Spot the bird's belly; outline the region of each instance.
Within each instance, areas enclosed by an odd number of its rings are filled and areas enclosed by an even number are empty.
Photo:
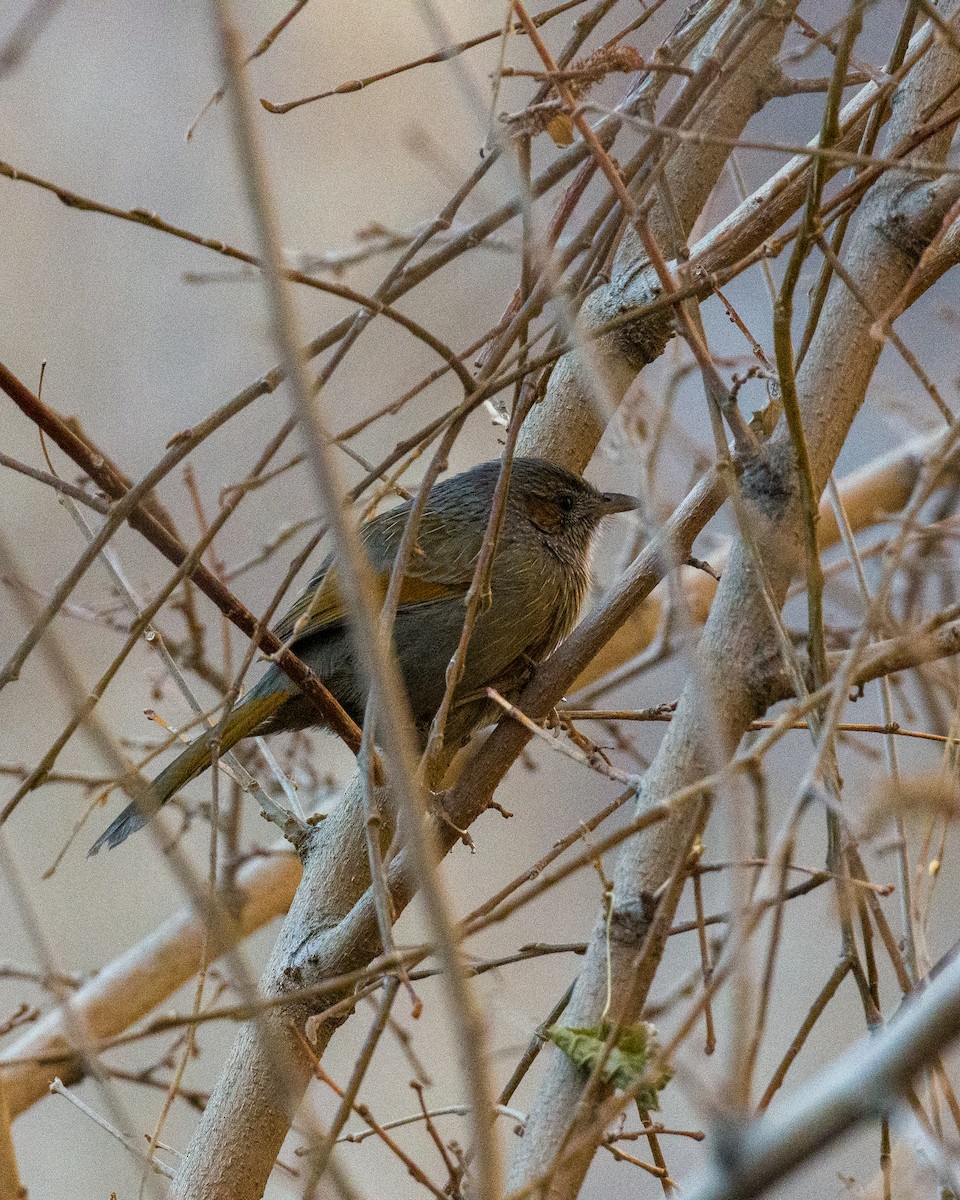
[[[440,705],[445,691],[447,667],[459,644],[466,612],[465,605],[459,600],[448,600],[429,605],[415,606],[421,609],[431,609],[429,613],[411,611],[399,613],[394,627],[394,647],[415,722],[421,728],[429,724]]]

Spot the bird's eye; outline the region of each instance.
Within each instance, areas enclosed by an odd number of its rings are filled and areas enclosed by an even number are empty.
[[[563,512],[568,513],[572,512],[574,505],[574,498],[568,494],[560,497],[559,502],[559,506]]]

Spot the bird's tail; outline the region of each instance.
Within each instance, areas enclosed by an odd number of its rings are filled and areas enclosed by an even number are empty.
[[[185,785],[209,767],[211,760],[211,744],[215,730],[211,727],[199,736],[170,764],[156,778],[135,801],[126,807],[97,840],[88,852],[88,857],[93,856],[105,845],[112,849],[124,841],[130,834],[143,827],[160,808]],[[281,689],[264,695],[251,694],[229,714],[221,734],[219,751],[224,752],[250,734],[289,698]]]

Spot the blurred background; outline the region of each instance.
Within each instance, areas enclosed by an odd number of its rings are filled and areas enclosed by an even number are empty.
[[[33,389],[46,363],[42,395],[57,411],[74,416],[133,480],[143,476],[178,432],[194,425],[276,363],[263,291],[256,278],[225,259],[149,229],[66,207],[48,192],[0,177],[0,359]],[[203,236],[254,248],[223,104],[204,114],[189,142],[184,134],[221,79],[206,5],[63,0],[21,60],[0,76],[0,158],[18,168],[119,209],[142,208]],[[376,226],[405,235],[435,214],[476,165],[491,130],[491,79],[499,49],[495,40],[469,54],[277,116],[257,108],[258,123],[290,256],[348,251]],[[79,977],[97,971],[185,903],[177,882],[147,837],[88,862],[85,849],[120,807],[117,795],[94,814],[51,876],[44,878],[89,803],[77,786],[49,784],[22,801],[5,830],[31,909],[0,879],[0,955],[5,967],[49,965]],[[254,94],[282,103],[404,62],[502,23],[503,3],[338,0],[310,5],[250,71]],[[467,912],[615,795],[616,785],[534,745],[498,795],[512,820],[490,813],[474,827],[475,853],[458,846],[444,865],[459,912]],[[31,1196],[135,1196],[142,1172],[125,1150],[64,1099],[50,1096],[15,1121],[19,1162]],[[498,320],[517,285],[516,223],[494,245],[459,259],[400,305],[458,351]],[[756,1077],[767,1079],[837,957],[833,895],[825,888],[789,904],[770,1025]],[[343,430],[413,385],[438,364],[423,345],[387,321],[375,321],[320,398],[333,429]],[[40,598],[50,593],[84,548],[83,537],[50,489],[0,469],[0,520],[24,583]],[[484,975],[476,982],[493,1032],[498,1083],[507,1079],[518,1056],[577,970],[576,956],[561,953]],[[13,793],[19,766],[33,767],[69,716],[59,684],[34,652],[17,682],[0,691],[0,801]],[[583,871],[468,946],[475,955],[503,954],[533,941],[581,943],[592,929],[603,895],[597,874]],[[888,348],[840,465],[840,474],[935,424],[915,379]],[[242,480],[291,410],[283,388],[258,400],[189,457],[206,515],[215,513],[223,489]],[[214,545],[228,572],[255,557],[290,525],[317,515],[308,472],[295,467],[247,497]],[[106,726],[137,749],[158,739],[145,708],[178,726],[189,712],[146,645],[131,654],[98,706]],[[121,647],[126,616],[100,564],[89,571],[55,625],[88,687]],[[597,484],[631,491],[640,486],[638,439],[687,354],[674,344],[644,375],[641,402],[609,431],[586,475]],[[426,1011],[414,1022],[402,997],[394,1012],[438,1107],[466,1099],[437,982],[420,987]],[[951,402],[956,396],[956,278],[949,275],[897,328]],[[683,495],[711,438],[700,383],[690,374],[680,381],[673,442],[648,507],[660,519]],[[723,1078],[727,1024],[723,999],[717,1006],[719,1049],[707,1058],[699,1034],[681,1055],[681,1071],[663,1097],[663,1118],[672,1128],[704,1129],[703,1096]],[[782,1197],[856,1195],[877,1173],[878,1135],[870,1129],[775,1191]],[[865,1030],[854,986],[846,983],[788,1077],[789,1093]],[[411,1059],[396,1036],[388,1039],[360,1095],[382,1122],[414,1111]],[[422,1191],[388,1150],[375,1137],[337,1152],[361,1196],[412,1196]],[[457,385],[446,378],[351,443],[372,462],[457,398]],[[332,736],[301,741],[296,764],[326,805],[350,776],[352,758]],[[816,134],[823,96],[773,101],[750,127],[751,136],[797,143]],[[612,706],[643,707],[674,699],[684,675],[683,650],[604,699]],[[126,527],[112,542],[135,590],[149,596],[169,577],[170,565]],[[771,818],[781,818],[794,799],[808,744],[798,732],[769,759]],[[263,610],[308,527],[268,560],[239,574],[230,585],[255,613]],[[610,1198],[659,1194],[658,1182],[599,1154],[583,1195]],[[4,397],[0,399],[1,449],[34,467],[46,466],[36,431]],[[209,1090],[235,1031],[218,1023],[204,1028],[185,1085]],[[770,353],[770,304],[758,271],[731,284],[730,297]],[[451,471],[497,455],[502,429],[481,409],[456,445]],[[903,5],[869,5],[857,55],[881,67]],[[956,871],[946,855],[930,945],[934,958],[953,942],[957,918]],[[130,1082],[115,1083],[135,1134],[150,1133],[164,1092]],[[516,192],[516,172],[503,162],[471,197],[459,219],[468,223]],[[843,769],[852,803],[864,802],[871,777],[884,771],[879,749],[850,747]],[[625,517],[607,532],[597,558],[598,587],[616,575],[638,530]],[[699,962],[695,934],[674,937],[655,992],[666,996]],[[338,299],[299,288],[296,301],[310,337],[352,310]],[[344,1082],[370,1018],[363,1009],[336,1037],[325,1065]],[[200,536],[194,503],[179,469],[159,489],[186,539]],[[750,350],[714,300],[703,309],[713,353],[741,357]],[[249,49],[285,11],[285,4],[242,2],[233,7]],[[0,1020],[24,1001],[46,1009],[52,998],[20,978],[0,979]],[[696,1140],[673,1136],[664,1146],[673,1177],[688,1178],[705,1152]],[[682,5],[668,2],[631,41],[648,56],[681,15]],[[80,733],[58,760],[62,771],[101,773],[105,764]],[[26,629],[7,584],[0,615],[0,655],[6,658]],[[717,810],[707,833],[706,862],[730,858],[729,813]],[[185,1149],[197,1115],[187,1104],[174,1104],[162,1141]],[[822,821],[805,821],[796,861],[819,869],[824,851]],[[900,748],[904,772],[936,769],[940,748],[914,742]],[[351,265],[344,280],[369,293],[393,255]],[[700,225],[706,229],[737,204],[733,183],[723,178]],[[423,1128],[413,1125],[399,1139],[419,1161],[441,1168]],[[745,151],[739,161],[751,187],[784,159]],[[703,879],[708,912],[728,907],[727,872]],[[663,729],[653,725],[628,729],[640,762],[652,755]],[[272,925],[242,947],[256,976],[277,929]],[[506,79],[495,112],[523,107],[529,83]],[[802,9],[817,28],[829,27],[846,9],[818,0]],[[271,845],[272,832],[248,806],[242,831],[249,844]],[[0,45],[11,35],[28,4],[13,0],[0,8]],[[198,611],[221,663],[219,615],[202,596]],[[308,1099],[322,1125],[336,1108],[336,1097],[316,1084]],[[423,932],[415,903],[397,926],[398,942],[418,941]],[[831,59],[818,52],[791,66],[797,74],[828,74]],[[300,1195],[297,1178],[278,1168],[268,1196]],[[543,31],[551,47],[563,45],[575,14],[565,14]],[[202,867],[208,835],[195,821],[184,843]],[[161,1043],[110,1060],[127,1066],[163,1057]],[[727,532],[720,519],[696,549],[707,559]],[[874,854],[869,864],[879,882],[893,879],[893,861]],[[444,1136],[468,1138],[462,1117],[441,1118]],[[594,40],[641,12],[630,0]],[[852,719],[882,720],[869,693]],[[86,1081],[77,1093],[103,1111],[99,1086]],[[534,166],[559,153],[548,139],[537,140]],[[513,1101],[523,1111],[533,1094],[534,1071]],[[194,994],[189,986],[165,1007],[186,1012]],[[354,484],[363,470],[343,455],[343,480]],[[593,99],[614,99],[623,81],[615,76]],[[239,664],[246,641],[232,629],[229,652]],[[886,1009],[896,1007],[896,988],[882,971]],[[53,451],[57,471],[74,480],[76,468]],[[509,54],[531,66],[528,46],[512,43]],[[168,613],[160,623],[181,630],[180,614]],[[296,1165],[294,1133],[282,1158]],[[535,215],[545,225],[556,194]],[[512,1122],[500,1127],[509,1154]],[[883,900],[895,921],[897,897]]]

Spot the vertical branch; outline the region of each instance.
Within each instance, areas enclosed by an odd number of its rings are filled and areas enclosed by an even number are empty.
[[[782,284],[774,306],[774,341],[784,414],[796,454],[797,476],[804,513],[804,542],[806,555],[808,622],[814,688],[825,682],[826,665],[823,623],[823,578],[817,534],[818,505],[808,447],[797,396],[792,336],[793,300],[801,269],[814,240],[825,179],[822,157],[813,162],[806,207],[801,229],[794,243]],[[830,149],[839,139],[838,115],[847,68],[854,43],[862,27],[863,7],[859,0],[855,0],[846,20],[842,39],[836,54],[820,141],[822,147]]]
[[[0,1200],[27,1200],[27,1191],[21,1182],[12,1135],[10,1113],[7,1101],[5,1083],[0,1075]]]
[[[739,544],[723,576],[695,661],[692,681],[684,687],[674,716],[643,783],[637,810],[646,811],[712,770],[712,748],[719,744],[731,756],[751,720],[765,707],[765,680],[777,655],[776,633],[767,610],[768,594],[758,586],[750,549]],[[626,844],[615,871],[614,932],[608,947],[599,923],[563,1021],[574,1027],[592,1026],[602,1010],[608,952],[612,958],[614,978],[631,994],[634,1015],[642,1010],[657,963],[649,960],[636,965],[635,954],[651,921],[648,912],[679,849],[691,837],[693,814],[680,812]],[[798,411],[809,448],[810,477],[819,496],[865,394],[879,352],[869,333],[870,321],[845,291],[832,288],[822,321],[797,380]],[[902,288],[924,246],[936,233],[945,208],[931,202],[931,185],[881,179],[866,196],[847,266],[882,309]],[[798,546],[803,544],[804,508],[795,473],[790,429],[779,430],[765,463],[743,482],[744,501],[753,510],[755,537],[770,594],[780,606],[798,565]],[[585,1084],[581,1073],[554,1048],[548,1048],[548,1066],[531,1113],[511,1180],[516,1185],[544,1176],[559,1154],[570,1129],[563,1115],[574,1112]],[[902,85],[891,144],[920,124],[927,105],[960,78],[960,59],[943,46],[932,49]],[[577,1194],[592,1156],[588,1150],[567,1160],[550,1188],[550,1200],[569,1200]],[[927,143],[926,154],[943,156],[949,146],[950,131]]]

